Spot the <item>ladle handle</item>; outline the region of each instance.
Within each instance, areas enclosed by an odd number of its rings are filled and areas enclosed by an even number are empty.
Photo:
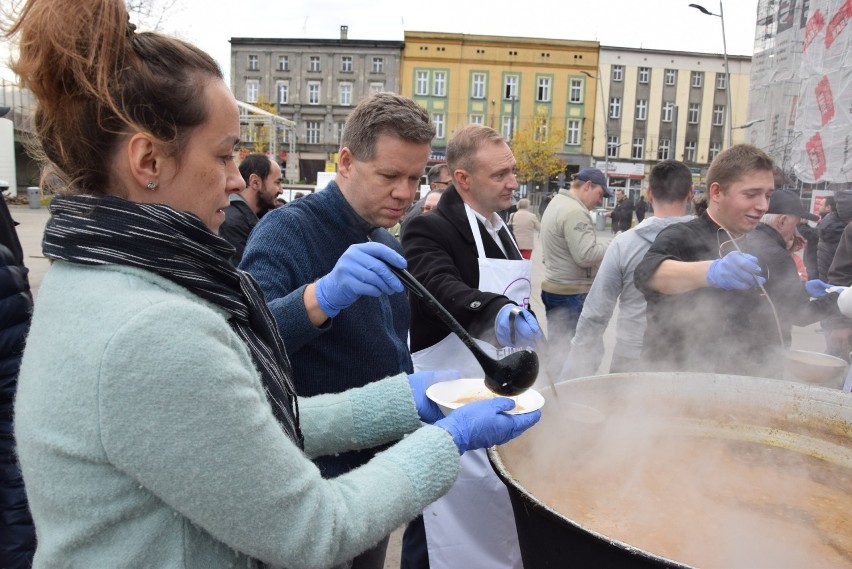
[[[493,366],[494,360],[486,354],[470,335],[421,283],[414,278],[407,270],[388,265],[390,269],[400,280],[406,288],[427,304],[430,308],[449,329],[458,336],[463,343],[468,347],[481,365],[485,368]]]

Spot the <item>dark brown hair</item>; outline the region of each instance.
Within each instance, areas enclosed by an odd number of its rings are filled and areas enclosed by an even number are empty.
[[[428,114],[424,108],[412,100],[403,96],[386,92],[379,92],[368,97],[358,104],[347,119],[339,148],[348,147],[353,157],[360,161],[369,161],[374,158],[377,140],[381,134],[392,135],[404,141],[419,144],[430,144],[435,135],[435,129]]]
[[[722,191],[727,192],[728,187],[746,174],[754,172],[765,171],[773,173],[774,169],[774,162],[767,154],[756,146],[745,144],[739,144],[731,147],[718,154],[709,167],[706,179],[706,185],[708,190],[713,183],[718,183]]]
[[[222,73],[215,61],[203,51],[183,41],[154,33],[134,33],[123,0],[29,0],[7,33],[7,37],[18,35],[19,57],[11,64],[24,86],[32,91],[37,101],[34,119],[37,135],[52,178],[58,177],[66,192],[93,194],[117,193],[122,189],[109,187],[112,158],[122,136],[134,132],[147,132],[161,142],[169,155],[178,157],[188,135],[208,117],[203,89],[211,79],[223,79]]]

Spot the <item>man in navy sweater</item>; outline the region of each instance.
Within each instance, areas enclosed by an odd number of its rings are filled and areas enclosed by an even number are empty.
[[[402,372],[414,372],[407,342],[410,317],[408,302],[398,279],[389,271],[386,262],[403,268],[406,264],[397,241],[386,229],[395,225],[411,203],[430,154],[435,131],[427,112],[412,100],[390,93],[377,93],[358,104],[347,120],[340,148],[337,178],[323,190],[269,212],[251,232],[240,267],[257,278],[277,322],[293,366],[296,390],[300,396],[339,392]],[[318,459],[317,464],[325,477],[335,477],[369,461],[377,448]],[[352,568],[382,569],[388,540],[355,559]]]

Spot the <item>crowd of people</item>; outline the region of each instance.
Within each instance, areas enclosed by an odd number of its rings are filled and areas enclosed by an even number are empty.
[[[635,203],[595,168],[583,168],[533,213],[529,199],[513,200],[518,189],[513,151],[497,130],[481,125],[462,126],[447,143],[446,162],[428,170],[429,192],[414,200],[436,133],[427,111],[413,100],[391,93],[374,93],[355,106],[343,130],[335,179],[324,189],[280,207],[281,165],[261,153],[235,161],[240,129],[237,104],[212,57],[183,40],[134,30],[122,0],[27,0],[8,32],[19,48],[13,69],[37,100],[36,131],[45,159],[43,180],[55,193],[42,246],[51,263],[34,308],[11,219],[4,213],[0,273],[4,293],[3,426],[11,424],[13,403],[16,451],[4,446],[0,567],[161,566],[382,569],[390,532],[404,524],[402,569],[522,568],[508,492],[489,465],[483,449],[515,439],[537,423],[542,411],[507,415],[514,401],[501,397],[467,404],[446,415],[425,395],[429,385],[462,377],[483,377],[481,365],[420,297],[406,294],[393,269],[408,269],[493,358],[528,348],[559,354],[544,372],[557,381],[595,374],[603,361],[603,332],[618,305],[617,345],[608,371],[695,370],[779,378],[777,350],[791,344],[791,326],[822,321],[831,350],[847,355],[852,346],[852,321],[840,314],[830,285],[852,285],[852,191],[826,201],[811,236],[806,277],[794,261],[810,216],[795,193],[782,189],[773,160],[755,146],[736,145],[718,154],[708,172],[703,211],[690,216],[692,173],[683,163],[668,159],[653,167],[645,193]],[[599,239],[591,213],[607,197],[614,197],[611,243]],[[544,315],[532,312],[532,254],[538,241],[544,266],[541,294]]]

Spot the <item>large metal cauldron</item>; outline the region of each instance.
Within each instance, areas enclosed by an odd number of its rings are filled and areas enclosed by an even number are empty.
[[[825,466],[841,476],[840,492],[852,492],[852,395],[835,390],[779,380],[725,375],[689,373],[637,373],[605,375],[568,381],[556,385],[557,399],[550,387],[540,387],[547,400],[541,423],[516,440],[488,451],[493,467],[509,489],[525,568],[568,567],[688,567],[693,566],[599,533],[561,513],[541,498],[548,485],[569,484],[568,468],[596,459],[602,452],[597,445],[611,423],[627,416],[647,414],[691,440],[705,440],[724,445],[750,445],[762,453],[778,452]],[[841,513],[843,550],[849,543],[847,536],[852,535],[852,513]],[[697,532],[702,532],[702,512],[693,512]],[[811,514],[795,511],[794,515],[816,526]],[[673,456],[670,463],[692,460],[684,456]],[[717,471],[708,473],[712,479],[727,466],[719,463]],[[844,562],[834,566],[852,566],[848,550]],[[597,480],[580,489],[598,486]],[[584,405],[601,411],[599,415]],[[760,489],[760,479],[752,487]],[[636,418],[627,423],[639,425]],[[617,509],[612,517],[620,517]]]

